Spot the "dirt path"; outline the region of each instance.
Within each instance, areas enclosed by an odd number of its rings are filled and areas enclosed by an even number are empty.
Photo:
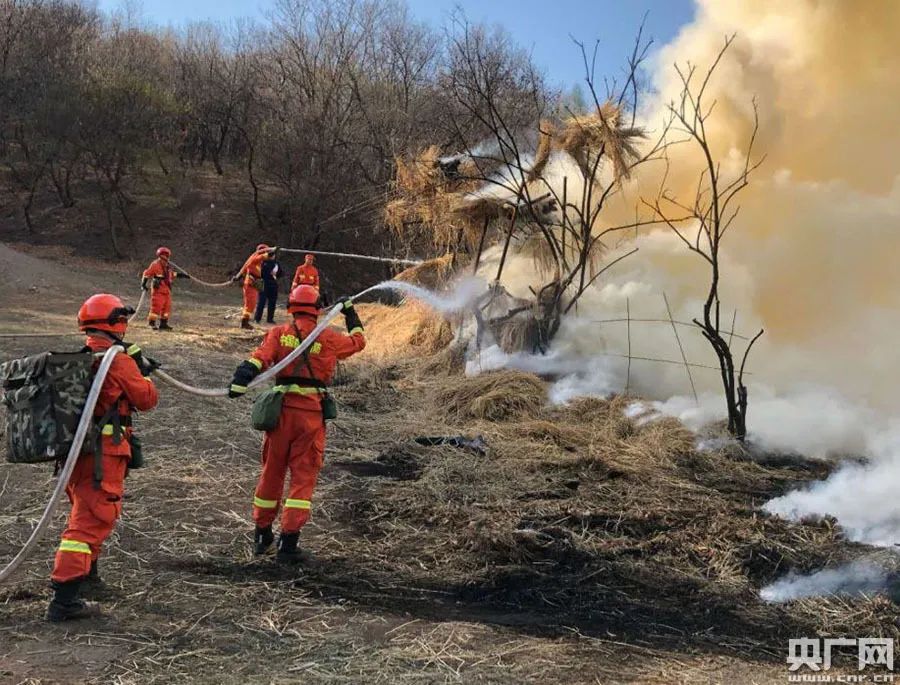
[[[249,427],[248,403],[198,399],[162,386],[161,407],[137,420],[149,467],[130,475],[123,518],[106,548],[100,567],[110,590],[101,619],[56,627],[41,620],[49,594],[47,576],[66,508],[58,511],[52,533],[9,585],[0,588],[0,682],[19,683],[433,683],[444,682],[525,683],[784,683],[787,633],[812,627],[805,616],[762,607],[752,596],[753,569],[743,581],[688,577],[666,567],[662,538],[682,525],[593,510],[591,522],[572,513],[600,496],[624,502],[628,475],[547,444],[544,464],[474,456],[456,449],[409,446],[410,435],[465,429],[466,425],[420,413],[434,389],[404,366],[377,364],[370,360],[344,368],[337,392],[343,414],[332,426],[312,521],[301,537],[314,560],[299,569],[286,569],[251,555],[250,506],[261,437]],[[178,286],[172,334],[155,333],[140,323],[128,337],[162,360],[172,374],[205,385],[223,385],[259,335],[239,331],[229,319],[240,294]],[[0,245],[0,270],[12,277],[0,284],[0,330],[71,328],[75,304],[93,288],[135,291],[133,278],[24,257]],[[11,557],[26,538],[53,485],[48,467],[0,466],[0,564]],[[786,488],[804,474],[790,470],[757,472],[735,509],[751,520],[754,489]],[[0,360],[43,350],[49,343],[39,340],[2,340]],[[78,347],[78,338],[52,342],[54,349]],[[60,286],[72,286],[57,298],[46,295]],[[748,604],[746,612],[722,597]],[[602,545],[589,552],[589,537]],[[38,309],[32,287],[41,289]]]

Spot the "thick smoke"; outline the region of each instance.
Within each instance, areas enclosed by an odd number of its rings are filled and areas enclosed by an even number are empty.
[[[752,97],[759,102],[760,130],[756,149],[767,157],[740,198],[742,214],[725,239],[723,317],[729,326],[736,311],[736,332],[747,335],[764,326],[766,333],[750,359],[750,436],[764,447],[816,456],[868,456],[871,464],[846,466],[826,482],[770,503],[769,510],[787,516],[834,514],[855,539],[883,545],[900,542],[900,435],[890,430],[890,417],[900,409],[900,359],[896,341],[900,332],[900,271],[895,264],[900,248],[900,138],[897,129],[900,80],[900,2],[834,2],[825,0],[699,0],[696,20],[660,51],[654,77],[658,93],[642,117],[650,132],[658,131],[665,104],[678,96],[681,88],[672,64],[691,62],[702,73],[717,55],[727,34],[738,34],[710,84],[707,102],[717,102],[707,132],[725,174],[742,167],[753,120]],[[652,407],[698,426],[725,414],[717,372],[699,367],[716,365],[707,343],[686,325],[677,327],[686,358],[694,365],[689,379],[670,323],[633,322],[628,336],[624,322],[596,323],[625,316],[627,306],[632,319],[668,319],[664,293],[676,321],[688,321],[700,315],[709,267],[670,233],[659,228],[610,246],[609,259],[636,245],[641,250],[606,273],[601,284],[582,299],[576,316],[567,318],[548,364],[564,376],[553,391],[560,402],[578,395],[628,391],[658,402]],[[692,202],[701,166],[696,150],[688,144],[672,147],[667,185],[685,202]],[[612,224],[632,215],[641,197],[655,197],[663,169],[644,166],[624,189],[609,219]],[[528,258],[518,258],[504,272],[504,285],[522,297],[541,280]],[[534,365],[523,357],[505,361],[493,350],[487,364]],[[485,276],[492,279],[497,257],[487,254]],[[632,356],[665,361],[624,360],[630,346]]]

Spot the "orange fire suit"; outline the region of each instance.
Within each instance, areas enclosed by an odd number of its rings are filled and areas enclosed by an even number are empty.
[[[261,280],[262,276],[261,269],[262,264],[267,258],[267,253],[264,251],[255,253],[248,258],[239,273],[244,276],[243,289],[243,305],[242,318],[247,320],[254,315],[259,295],[258,284]]]
[[[56,556],[51,579],[62,583],[88,576],[93,559],[98,559],[102,545],[112,531],[121,513],[125,473],[132,452],[128,440],[131,434],[130,419],[132,408],[143,411],[151,409],[158,403],[158,393],[152,381],[142,375],[135,361],[122,352],[115,357],[104,381],[94,413],[95,417],[103,416],[116,402],[123,425],[122,440],[116,445],[111,423],[103,428],[101,442],[103,477],[98,488],[94,481],[94,455],[83,451],[79,457],[66,488],[72,507]],[[111,341],[98,337],[88,337],[87,344],[93,352],[103,352],[111,346]]]
[[[158,258],[152,262],[148,268],[143,272],[143,278],[156,279],[157,286],[153,286],[148,320],[152,323],[157,321],[157,319],[168,320],[170,316],[172,299],[171,289],[176,273],[167,261]]]
[[[314,265],[302,264],[296,269],[291,288],[292,290],[301,285],[310,285],[318,289],[320,288],[319,271]]]
[[[277,375],[276,383],[286,385],[282,411],[277,427],[265,435],[262,452],[262,469],[254,497],[253,518],[259,528],[269,527],[277,517],[283,494],[286,474],[290,470],[290,483],[282,514],[282,533],[297,533],[310,517],[311,499],[323,461],[325,445],[325,423],[322,416],[321,399],[323,388],[291,383],[288,378],[314,379],[324,386],[332,379],[337,361],[347,358],[364,349],[366,342],[362,329],[358,328],[345,335],[333,329],[326,329],[309,348],[309,366],[303,358]],[[275,364],[292,352],[317,324],[315,317],[298,316],[293,323],[277,326],[268,332],[261,346],[254,351],[249,359],[260,371]]]

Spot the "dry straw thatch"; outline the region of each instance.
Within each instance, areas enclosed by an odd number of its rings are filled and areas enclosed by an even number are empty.
[[[495,210],[484,207],[473,210],[460,200],[464,194],[476,188],[478,183],[471,178],[477,177],[477,169],[471,168],[471,163],[461,163],[458,175],[452,178],[445,174],[440,164],[440,149],[436,146],[431,146],[409,157],[399,156],[395,158],[396,170],[395,185],[398,197],[385,206],[384,221],[397,236],[404,237],[424,231],[435,246],[445,250],[456,249],[461,239],[471,246],[477,243],[485,213]]]
[[[643,138],[645,134],[641,128],[622,126],[622,110],[612,102],[607,102],[596,111],[590,114],[573,116],[563,121],[563,128],[557,134],[560,147],[576,159],[587,177],[591,176],[589,168],[593,156],[601,153],[613,163],[614,172],[616,180],[628,177],[631,163],[641,155],[636,146],[638,139]]]
[[[434,290],[439,290],[448,284],[453,275],[454,265],[454,255],[448,254],[443,256],[428,260],[420,264],[409,267],[395,276],[394,280],[403,281],[425,287]]]
[[[546,401],[546,391],[545,384],[533,375],[513,370],[505,370],[482,374],[474,377],[466,377],[447,380],[438,388],[434,398],[435,406],[440,408],[449,417],[456,419],[480,419],[492,421],[501,421],[513,418],[528,417],[539,411]]]

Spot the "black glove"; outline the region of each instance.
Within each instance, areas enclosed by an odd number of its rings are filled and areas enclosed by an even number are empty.
[[[231,281],[235,283],[239,282],[243,276],[241,275],[243,274],[239,273],[232,277]]]
[[[349,333],[359,332],[363,332],[363,326],[358,314],[354,308],[352,300],[348,299],[344,299],[342,304],[346,327]]]
[[[258,375],[261,370],[262,364],[258,361],[253,359],[242,362],[236,369],[229,389],[228,396],[234,398],[244,395],[247,391],[247,387],[252,380]]]
[[[145,356],[139,346],[135,344],[126,345],[126,353],[134,360],[143,376],[149,376],[152,372],[161,367],[161,364],[148,356]]]
[[[147,277],[143,277],[141,283],[141,289],[145,291],[149,291],[149,280]]]
[[[191,276],[190,275],[186,273],[181,271],[177,271],[176,273],[178,278],[187,280],[191,280]]]

